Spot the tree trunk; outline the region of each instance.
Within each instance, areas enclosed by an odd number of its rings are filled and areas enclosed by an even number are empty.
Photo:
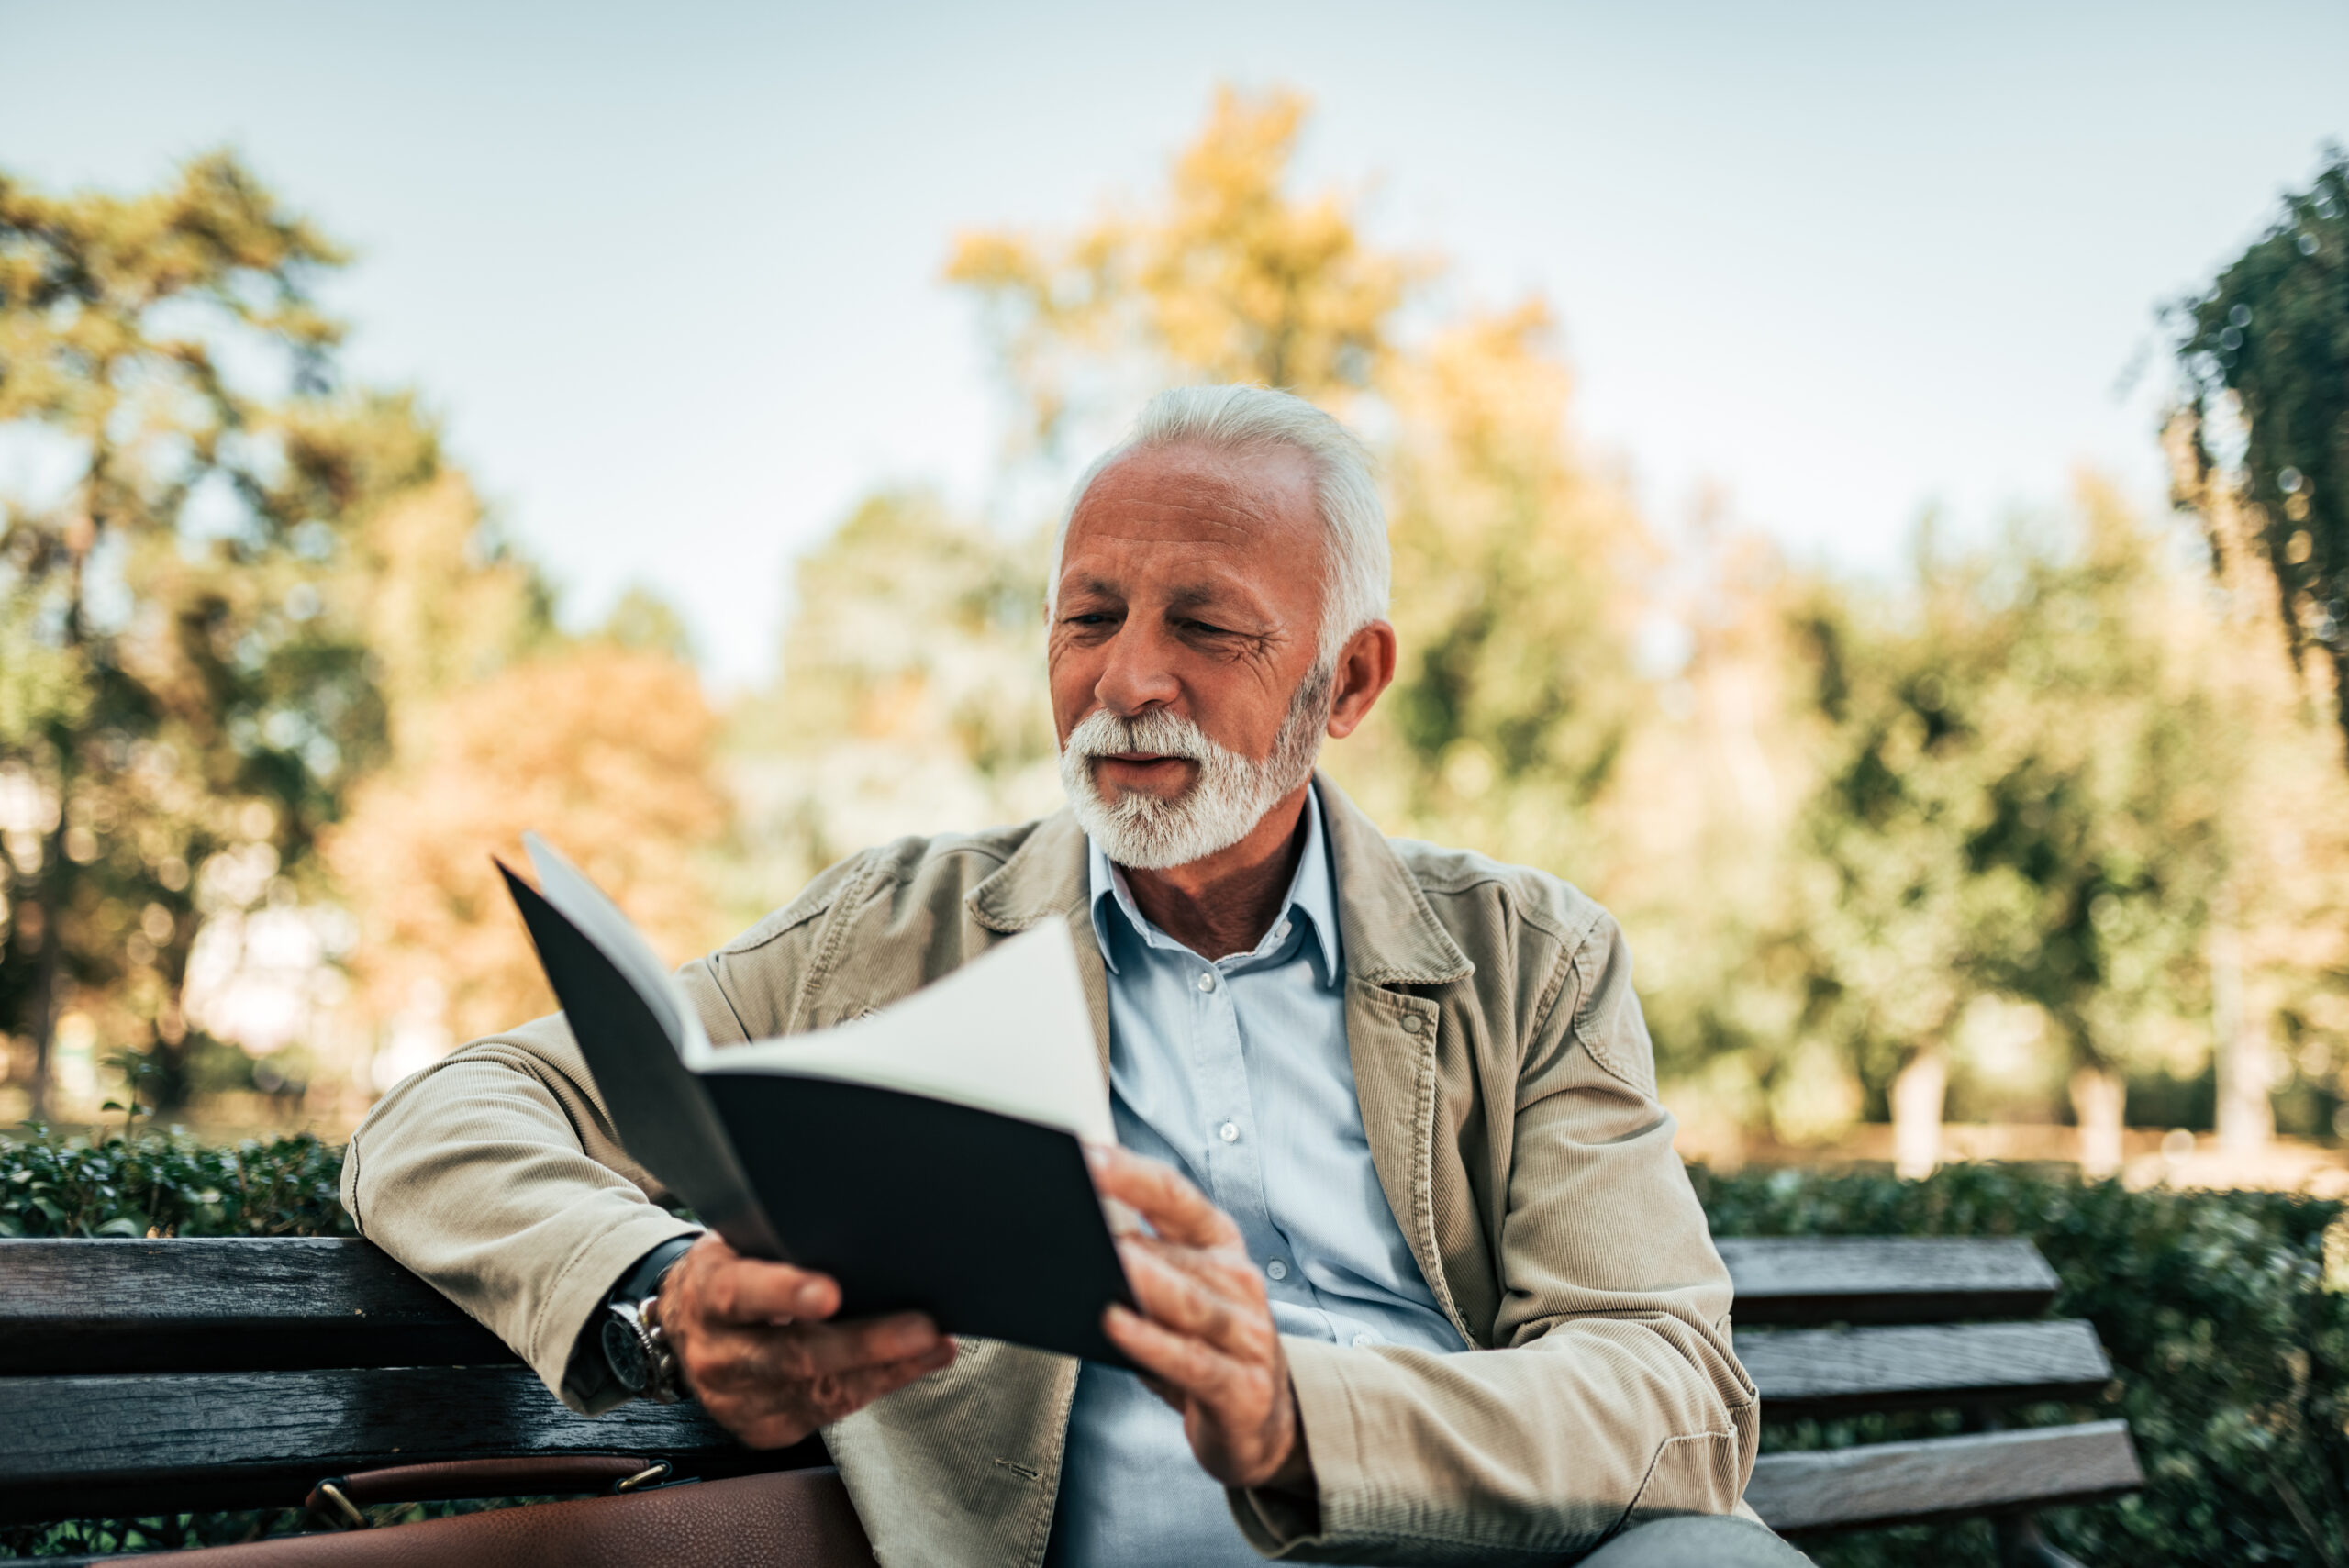
[[[1938,1044],[1920,1050],[1893,1081],[1890,1095],[1894,1131],[1895,1173],[1902,1178],[1920,1179],[1931,1174],[1941,1162],[1941,1135],[1947,1079],[1947,1062]]]
[[[2122,1166],[2122,1137],[2125,1086],[2121,1077],[2107,1068],[2090,1064],[2077,1069],[2070,1079],[2070,1095],[2077,1123],[2079,1164],[2084,1176],[2091,1180],[2103,1180],[2119,1174]]]
[[[41,943],[31,1000],[30,1022],[34,1058],[33,1075],[29,1085],[30,1115],[33,1120],[47,1121],[51,1115],[53,1040],[58,1012],[58,995],[62,962],[62,904],[68,864],[63,854],[65,809],[61,802],[59,824],[43,847],[45,858],[38,905],[41,912]]]
[[[2246,995],[2233,896],[2229,888],[2215,902],[2210,945],[2217,1093],[2216,1115],[2218,1147],[2229,1154],[2256,1154],[2273,1140],[2274,1123],[2270,1095],[2274,1083],[2274,1066],[2265,1019],[2256,1017]]]
[[[50,1115],[53,1083],[53,1043],[65,967],[64,917],[76,868],[66,851],[72,812],[72,796],[80,736],[61,723],[51,727],[50,739],[56,753],[57,817],[45,848],[39,901],[43,914],[42,946],[31,1006],[35,1065],[29,1095],[34,1118],[44,1120]],[[82,514],[66,524],[61,541],[67,555],[67,586],[62,631],[62,647],[76,664],[82,664],[86,633],[84,608],[87,561],[99,540],[105,488],[110,470],[111,451],[102,438],[94,442],[89,470],[83,481]],[[103,363],[104,374],[110,379],[113,361]]]

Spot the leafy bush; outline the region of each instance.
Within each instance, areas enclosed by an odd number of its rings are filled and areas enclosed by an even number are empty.
[[[2043,1520],[2056,1542],[2092,1566],[2285,1563],[2335,1568],[2349,1562],[2349,1227],[2342,1205],[2269,1192],[2134,1192],[2018,1166],[1959,1165],[1916,1183],[1881,1175],[1792,1171],[1691,1173],[1718,1235],[2020,1235],[2034,1240],[2063,1279],[2055,1312],[2093,1321],[2118,1372],[2104,1402],[2093,1407],[2046,1407],[2018,1413],[2025,1422],[2126,1417],[2149,1474],[2145,1493],[2110,1505],[2053,1512]],[[340,1151],[306,1134],[209,1150],[178,1134],[0,1142],[0,1236],[348,1234],[353,1229],[336,1200]],[[0,1532],[0,1551],[53,1552],[218,1541],[298,1527],[299,1515],[283,1512],[78,1523]],[[1885,1531],[1814,1545],[1821,1568],[1988,1567],[1996,1561],[1987,1525]],[[1947,1415],[1770,1424],[1765,1448],[1833,1446],[1956,1429]]]
[[[224,1147],[204,1147],[179,1131],[61,1140],[39,1130],[27,1142],[0,1139],[0,1237],[139,1237],[150,1236],[351,1235],[356,1230],[338,1200],[342,1150],[305,1133]]]

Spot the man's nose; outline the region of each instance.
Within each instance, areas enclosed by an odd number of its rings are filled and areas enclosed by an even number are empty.
[[[1094,689],[1095,699],[1106,709],[1119,717],[1131,717],[1149,709],[1171,705],[1180,695],[1180,684],[1174,673],[1163,639],[1129,620],[1108,643],[1105,663]]]

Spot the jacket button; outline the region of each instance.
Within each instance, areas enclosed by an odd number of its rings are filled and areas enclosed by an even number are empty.
[[[1415,1035],[1421,1033],[1424,1021],[1421,1016],[1415,1013],[1406,1014],[1402,1020],[1402,1027],[1406,1033]]]

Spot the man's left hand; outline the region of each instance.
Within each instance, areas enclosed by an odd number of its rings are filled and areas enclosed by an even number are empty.
[[[1120,1238],[1120,1256],[1141,1312],[1112,1305],[1103,1324],[1109,1340],[1142,1370],[1145,1384],[1183,1415],[1186,1437],[1203,1469],[1227,1485],[1314,1495],[1313,1478],[1285,1355],[1258,1270],[1236,1225],[1174,1168],[1116,1147],[1086,1146],[1097,1190],[1138,1211],[1156,1233]]]

